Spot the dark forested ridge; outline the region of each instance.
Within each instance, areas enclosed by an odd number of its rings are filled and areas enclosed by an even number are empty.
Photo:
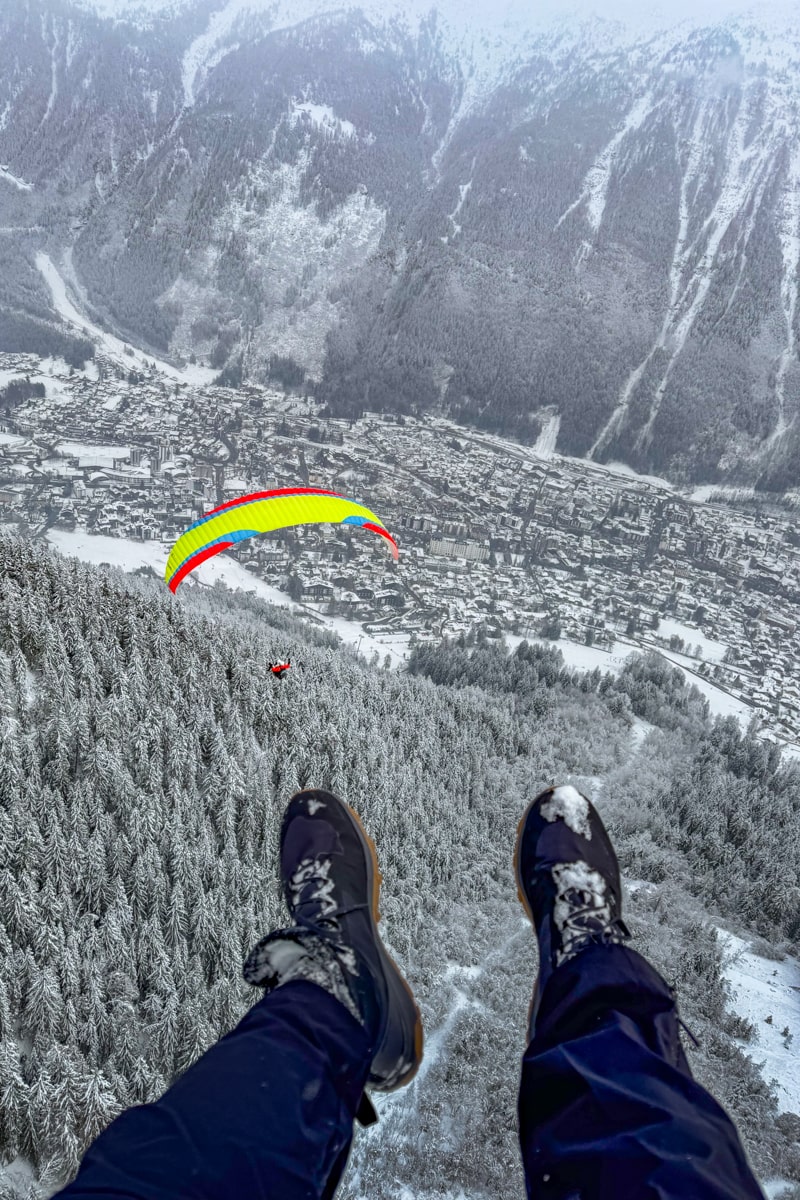
[[[0,160],[0,252],[11,255],[3,284],[0,346],[27,349],[52,305],[47,288],[30,265],[38,247],[60,262],[67,250],[98,318],[153,352],[200,357],[232,382],[274,380],[274,362],[338,414],[441,408],[462,421],[533,441],[544,409],[560,413],[559,451],[613,458],[684,481],[733,479],[781,491],[796,484],[800,467],[797,269],[799,30],[736,21],[635,37],[601,22],[555,26],[510,52],[499,73],[455,46],[440,17],[390,19],[309,0],[291,21],[272,26],[271,9],[222,22],[202,42],[214,5],[204,2],[144,25],[100,19],[64,0],[6,0],[0,13]]]
[[[510,861],[516,822],[534,791],[553,779],[604,777],[601,802],[627,872],[654,881],[655,890],[631,902],[629,916],[641,947],[680,988],[685,1016],[705,1045],[692,1053],[696,1071],[734,1111],[759,1171],[800,1179],[791,1123],[774,1120],[775,1099],[732,1039],[742,1029],[726,1016],[716,937],[700,920],[692,892],[723,915],[784,945],[797,947],[798,771],[780,767],[773,751],[729,722],[709,723],[704,700],[662,663],[633,659],[620,678],[566,671],[556,650],[447,645],[417,650],[409,674],[371,670],[333,639],[247,597],[189,587],[179,603],[154,581],[110,575],[0,533],[0,1156],[4,1163],[35,1164],[39,1182],[0,1185],[2,1197],[43,1196],[73,1170],[84,1147],[122,1107],[155,1096],[257,998],[240,980],[241,959],[254,939],[282,918],[275,872],[279,816],[291,792],[304,784],[334,788],[357,808],[376,840],[385,881],[381,904],[388,943],[409,971],[429,1032],[448,1031],[419,1085],[385,1102],[380,1123],[357,1144],[350,1194],[390,1198],[396,1179],[422,1194],[469,1181],[477,1196],[523,1195],[513,1127],[514,1087],[534,966],[533,940],[515,897]],[[630,756],[630,728],[634,712],[653,724],[646,758]],[[289,652],[293,676],[276,685],[266,673],[269,660]],[[477,980],[475,997],[454,1010],[460,970]]]

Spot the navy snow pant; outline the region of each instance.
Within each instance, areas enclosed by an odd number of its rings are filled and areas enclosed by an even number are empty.
[[[520,1138],[529,1198],[539,1200],[763,1200],[734,1129],[721,1107],[693,1080],[680,1045],[672,990],[639,954],[624,946],[598,947],[588,949],[553,973],[544,991],[533,1037],[523,1059],[519,1104]],[[88,1149],[75,1181],[57,1195],[65,1200],[330,1200],[344,1169],[352,1137],[353,1122],[369,1068],[369,1045],[366,1033],[340,1003],[312,983],[296,982],[284,985],[258,1002],[232,1032],[215,1045],[156,1102],[127,1110]]]

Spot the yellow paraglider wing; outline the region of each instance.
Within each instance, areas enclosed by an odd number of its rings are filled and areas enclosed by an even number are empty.
[[[389,542],[394,559],[398,559],[398,549],[394,540],[377,516],[364,506],[330,491],[312,488],[286,488],[246,495],[214,509],[187,529],[176,542],[170,553],[164,577],[173,593],[188,574],[205,560],[241,541],[258,534],[294,525],[320,523],[341,523],[360,526],[382,536]]]

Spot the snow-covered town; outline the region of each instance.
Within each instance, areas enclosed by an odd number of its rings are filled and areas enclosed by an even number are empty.
[[[568,663],[608,668],[635,648],[654,648],[689,674],[717,711],[760,716],[762,732],[794,749],[800,740],[800,681],[795,670],[800,650],[800,543],[790,511],[716,502],[710,488],[684,495],[664,480],[633,475],[628,469],[561,457],[552,451],[558,426],[550,425],[533,448],[464,428],[440,417],[390,418],[367,413],[357,422],[325,418],[312,398],[252,386],[234,390],[169,377],[139,356],[130,368],[101,354],[81,372],[58,360],[0,354],[0,520],[49,539],[67,554],[78,534],[152,547],[147,563],[162,571],[169,547],[188,524],[219,503],[246,492],[295,484],[330,487],[372,507],[401,546],[398,565],[361,532],[326,526],[246,541],[228,554],[275,598],[301,606],[309,614],[360,629],[369,644],[405,647],[416,640],[474,635],[559,640]],[[210,562],[195,573],[200,584],[215,578]]]

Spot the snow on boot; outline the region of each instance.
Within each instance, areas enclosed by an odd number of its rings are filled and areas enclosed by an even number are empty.
[[[409,985],[385,949],[377,929],[380,876],[374,846],[356,814],[341,800],[326,791],[310,790],[294,795],[285,810],[280,837],[280,862],[284,896],[295,926],[266,935],[251,951],[243,969],[246,981],[270,989],[299,978],[320,985],[341,1002],[371,1035],[374,1051],[367,1085],[377,1091],[392,1091],[410,1082],[422,1062],[423,1033],[420,1014]]]
[[[519,824],[514,859],[519,897],[535,929],[539,945],[539,969],[529,1015],[530,1032],[532,1037],[542,993],[553,971],[592,944],[621,944],[631,936],[621,917],[621,883],[616,855],[600,818],[591,801],[569,785],[547,789],[529,805]]]

